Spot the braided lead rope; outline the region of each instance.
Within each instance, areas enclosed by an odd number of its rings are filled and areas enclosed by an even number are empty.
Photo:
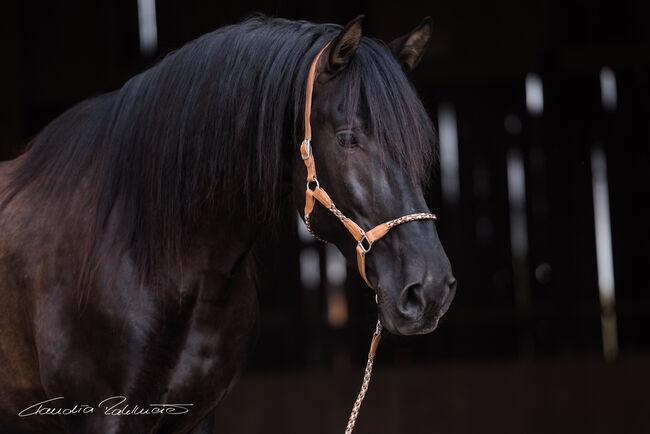
[[[355,402],[351,412],[345,432],[345,434],[351,434],[354,428],[359,412],[361,404],[365,397],[366,393],[368,389],[373,367],[373,358],[369,356],[366,366],[361,389]]]
[[[380,321],[378,321],[372,340],[361,388],[353,406],[346,428],[345,434],[351,434],[356,423],[360,408],[369,387],[374,361],[374,357],[381,335],[382,326]]]

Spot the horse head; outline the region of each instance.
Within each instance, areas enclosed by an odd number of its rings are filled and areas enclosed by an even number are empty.
[[[431,32],[430,20],[426,19],[410,33],[386,45],[361,36],[361,16],[346,25],[323,51],[314,64],[313,95],[305,128],[311,127],[311,141],[301,151],[303,159],[310,156],[318,169],[318,182],[340,212],[338,216],[319,204],[307,215],[310,228],[315,235],[335,244],[349,261],[357,262],[357,242],[342,223],[344,215],[366,231],[380,224],[408,214],[429,212],[424,195],[424,187],[434,151],[435,137],[432,123],[404,73],[417,65],[428,43]],[[364,255],[366,282],[376,290],[380,320],[390,332],[407,335],[428,333],[435,329],[439,319],[447,310],[455,294],[456,284],[449,261],[438,237],[433,218],[400,224],[372,245],[372,250]],[[302,213],[305,202],[305,164],[295,163],[294,179],[297,207]],[[307,199],[316,190],[308,185]]]

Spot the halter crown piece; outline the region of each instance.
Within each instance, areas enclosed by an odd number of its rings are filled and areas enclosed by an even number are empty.
[[[378,225],[366,232],[356,223],[347,217],[337,208],[332,200],[318,182],[311,140],[311,128],[310,119],[313,88],[318,60],[330,43],[327,43],[321,50],[311,64],[307,81],[305,109],[305,136],[300,148],[301,156],[307,169],[307,179],[304,218],[305,223],[311,235],[320,241],[327,242],[316,235],[311,226],[310,217],[315,205],[316,199],[340,220],[356,241],[357,263],[361,276],[370,288],[374,289],[366,276],[365,263],[365,256],[369,253],[374,242],[382,238],[394,227],[407,222],[427,219],[436,220],[436,216],[431,213],[416,213],[403,216]],[[365,371],[362,386],[351,412],[344,434],[351,434],[355,425],[359,410],[368,388],[376,351],[381,337],[382,324],[378,321],[377,326],[372,338]]]

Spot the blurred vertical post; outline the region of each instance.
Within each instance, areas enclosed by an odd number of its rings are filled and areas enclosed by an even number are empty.
[[[530,318],[532,303],[532,297],[529,278],[527,214],[526,216],[526,187],[524,163],[521,151],[514,147],[507,150],[507,178],[509,209],[511,249],[515,306],[519,323],[518,331],[519,341],[519,352],[521,356],[530,356],[534,350],[534,342],[533,337],[527,324]]]
[[[156,9],[155,0],[137,0],[138,12],[138,23],[140,50],[141,54],[145,56],[153,55],[157,50],[157,32]]]
[[[459,202],[460,190],[459,165],[458,144],[458,136],[456,120],[456,115],[454,107],[448,103],[444,103],[440,105],[438,113],[439,133],[440,157],[441,185],[443,198],[448,205],[455,205]]]
[[[460,151],[462,150],[459,137],[460,133],[459,126],[463,123],[458,120],[463,111],[450,101],[443,101],[438,106],[437,114],[439,143],[439,158],[441,202],[436,212],[443,216],[436,225],[445,245],[445,250],[453,265],[456,275],[465,276],[466,262],[472,257],[463,249],[465,234],[465,228],[463,224],[464,215],[461,197]]]
[[[341,328],[348,322],[348,305],[345,292],[345,284],[347,276],[346,262],[344,257],[333,244],[325,244],[326,260],[326,283],[327,305],[327,315],[329,325],[334,328]]]
[[[591,150],[591,163],[594,221],[596,248],[598,284],[601,309],[601,326],[604,358],[610,361],[615,359],[618,355],[618,340],[617,323],[615,307],[615,286],[609,198],[607,166],[606,155],[601,145],[597,142]],[[610,114],[616,111],[617,105],[617,95],[616,78],[613,70],[605,65],[600,72],[600,88],[602,109],[605,113],[605,123],[612,119]]]
[[[520,325],[519,336],[519,350],[521,355],[531,355],[534,350],[534,337],[528,326],[532,307],[532,294],[529,273],[529,242],[526,197],[526,179],[524,155],[521,149],[522,144],[520,139],[521,121],[514,115],[509,115],[503,120],[506,131],[513,140],[506,154],[507,186],[508,194],[510,235],[515,305],[519,319],[525,321]],[[536,120],[542,116],[544,107],[543,88],[541,77],[534,73],[528,73],[525,78],[525,96],[526,108],[530,116]]]
[[[507,174],[508,194],[510,209],[510,232],[516,305],[520,311],[528,311],[531,304],[531,296],[528,275],[528,233],[526,215],[525,174],[523,157],[518,149],[512,148],[507,151]]]
[[[605,154],[600,146],[596,145],[591,152],[591,163],[596,246],[598,281],[601,309],[601,321],[603,345],[603,353],[606,360],[614,360],[618,354],[617,330],[615,306],[614,279],[614,273],[609,204],[607,170]]]
[[[17,39],[19,34],[18,19],[18,13],[19,9],[18,2],[1,2],[0,7],[0,37],[4,43],[2,47],[3,59],[3,65],[0,69],[0,91],[2,95],[2,103],[0,107],[0,161],[15,157],[20,149],[19,145],[23,134],[22,127],[23,122],[24,98],[21,98],[23,86],[22,62],[20,60],[20,45],[12,42]]]
[[[309,232],[301,216],[296,212],[298,236],[300,242],[299,257],[300,281],[301,285],[300,296],[300,312],[302,331],[305,336],[320,336],[323,331],[322,313],[324,309],[324,277],[323,263],[324,259],[322,246]],[[321,339],[308,339],[304,345],[304,356],[307,360],[316,361],[322,361],[324,356],[323,352],[327,350]],[[278,255],[287,253],[279,251]]]
[[[297,225],[299,238],[303,245],[300,251],[299,257],[300,269],[300,279],[302,286],[305,290],[315,290],[319,288],[321,284],[320,261],[320,256],[318,251],[313,244],[314,239],[308,231],[300,215],[297,215]]]

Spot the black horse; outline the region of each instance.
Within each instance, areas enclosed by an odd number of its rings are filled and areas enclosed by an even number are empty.
[[[361,36],[361,18],[351,21],[345,28],[257,16],[198,38],[127,82],[120,90],[82,102],[56,119],[31,141],[27,152],[15,160],[0,163],[0,425],[3,432],[81,432],[86,433],[213,432],[212,413],[236,378],[254,340],[259,313],[250,252],[267,229],[282,223],[278,218],[284,199],[294,197],[298,211],[303,208],[305,169],[298,152],[304,129],[305,84],[311,62],[326,44],[332,41],[318,63],[312,110],[313,150],[319,166],[319,179],[342,211],[366,229],[403,214],[428,211],[422,190],[434,156],[434,128],[404,72],[418,64],[431,32],[429,19],[389,45]],[[388,331],[402,335],[432,332],[454,296],[455,282],[432,220],[403,224],[377,243],[367,258],[367,276],[378,293],[380,318]],[[317,233],[335,244],[351,262],[355,257],[355,245],[339,221],[327,210],[317,207],[310,222]]]

